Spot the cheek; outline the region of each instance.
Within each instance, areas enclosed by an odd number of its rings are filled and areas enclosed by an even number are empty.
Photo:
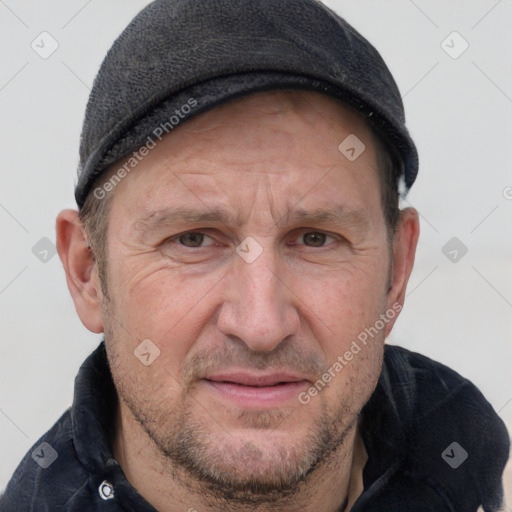
[[[358,413],[368,400],[376,386],[380,373],[382,365],[384,343],[384,338],[380,334],[375,337],[366,345],[356,341],[348,352],[354,353],[352,360],[348,361],[345,353],[344,358],[347,364],[341,372],[346,372],[340,380],[335,389],[336,398],[335,402],[351,403],[354,411]]]
[[[115,286],[111,294],[115,299],[115,317],[116,329],[122,333],[123,339],[129,338],[130,343],[124,343],[131,353],[142,340],[149,339],[161,350],[159,360],[176,375],[181,361],[186,355],[213,313],[212,297],[218,296],[223,277],[223,273],[215,272],[201,276],[191,276],[173,269],[166,268],[142,275],[134,271],[131,279],[113,279]],[[129,275],[128,271],[124,274]]]
[[[301,300],[304,305],[303,311],[313,325],[323,326],[322,334],[318,337],[329,341],[326,349],[330,352],[343,349],[345,343],[356,337],[363,330],[373,325],[385,308],[386,298],[387,270],[385,258],[382,265],[376,257],[373,265],[369,265],[347,268],[342,267],[309,277],[300,275],[295,277],[293,286],[294,292]]]
[[[111,363],[114,380],[119,388],[122,396],[138,402],[140,410],[150,406],[151,397],[175,403],[182,394],[181,375],[181,364],[198,335],[199,329],[196,329],[197,315],[190,314],[199,300],[188,290],[180,280],[166,279],[155,274],[133,286],[134,280],[116,286],[111,295],[113,299],[109,309],[106,313],[108,328],[105,332],[107,349]]]
[[[323,277],[310,280],[297,280],[295,291],[303,300],[302,315],[317,342],[327,366],[327,372],[320,377],[321,382],[319,386],[328,381],[328,389],[321,393],[326,404],[343,404],[356,414],[369,397],[375,386],[380,373],[385,335],[385,328],[381,328],[380,316],[385,310],[386,298],[387,268],[376,260],[372,270],[354,269],[350,272],[339,269]]]

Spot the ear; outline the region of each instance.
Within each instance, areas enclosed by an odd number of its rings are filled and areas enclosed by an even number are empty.
[[[101,309],[101,303],[102,295],[95,261],[91,250],[86,242],[85,233],[77,211],[73,210],[64,210],[57,216],[56,227],[57,250],[65,271],[67,284],[75,305],[76,310],[84,326],[91,331],[97,333],[103,332],[103,325]]]
[[[393,243],[393,251],[392,278],[387,298],[387,308],[400,311],[404,303],[407,284],[413,267],[419,234],[419,219],[418,212],[413,208],[405,208],[401,213]],[[385,335],[388,336],[393,326],[398,315],[386,325]],[[399,304],[400,309],[396,308]]]

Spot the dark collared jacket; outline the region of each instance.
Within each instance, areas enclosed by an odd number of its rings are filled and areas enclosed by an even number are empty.
[[[503,496],[501,478],[508,456],[510,444],[506,428],[491,406],[473,384],[449,368],[426,357],[397,346],[386,345],[382,372],[376,389],[362,411],[362,436],[369,456],[363,474],[364,490],[353,507],[351,512],[476,512],[481,504],[486,512],[495,511],[501,506]],[[129,484],[113,455],[109,441],[117,399],[107,361],[103,342],[83,364],[76,379],[73,405],[29,451],[18,467],[0,500],[0,512],[72,512],[106,511],[154,512],[154,508]]]

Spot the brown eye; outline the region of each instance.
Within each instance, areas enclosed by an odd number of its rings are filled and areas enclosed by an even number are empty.
[[[326,240],[327,236],[326,234],[318,232],[309,232],[311,233],[306,233],[303,235],[303,239],[306,245],[314,247],[319,247],[323,246]]]
[[[200,247],[204,240],[205,236],[204,234],[195,232],[190,232],[192,233],[187,233],[180,235],[178,239],[181,244],[187,247]]]

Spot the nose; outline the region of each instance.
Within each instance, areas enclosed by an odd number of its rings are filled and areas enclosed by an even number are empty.
[[[255,261],[249,263],[237,256],[232,269],[224,281],[224,300],[217,321],[217,327],[225,336],[242,340],[251,350],[260,351],[271,351],[279,345],[282,341],[298,332],[300,319],[298,312],[294,304],[294,294],[286,283],[288,275],[282,262],[277,261],[277,257],[271,249],[267,247]]]

